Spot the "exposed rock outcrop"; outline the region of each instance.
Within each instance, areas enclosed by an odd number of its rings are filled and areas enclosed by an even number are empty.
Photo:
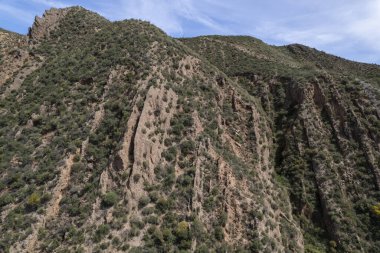
[[[33,42],[37,42],[45,38],[49,37],[50,33],[59,26],[59,21],[69,12],[70,8],[61,9],[51,8],[44,13],[42,17],[40,17],[36,16],[34,22],[32,26],[29,30],[28,35],[29,39]]]

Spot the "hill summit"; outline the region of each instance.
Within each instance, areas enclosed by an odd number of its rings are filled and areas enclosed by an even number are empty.
[[[353,62],[298,44],[279,47],[271,46],[255,38],[244,36],[207,36],[180,39],[172,38],[156,27],[140,20],[110,21],[79,6],[63,9],[52,9],[36,20],[26,36],[0,29],[0,252],[309,252],[380,252],[380,66]]]

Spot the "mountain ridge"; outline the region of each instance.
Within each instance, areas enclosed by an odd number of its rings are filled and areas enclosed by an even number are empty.
[[[365,65],[379,66],[379,64],[373,63],[360,62],[352,60],[345,59],[344,57],[336,56],[330,53],[326,53],[324,52],[309,46],[297,43],[291,43],[293,44],[289,44],[278,46],[272,46],[270,47],[280,48],[284,47],[287,48],[291,48],[295,47],[302,48],[309,50],[317,50],[319,54],[320,53],[324,53],[328,55],[338,59]],[[93,11],[87,10],[84,8],[80,6],[69,6],[71,7],[59,8],[51,8],[43,13],[42,17],[40,17],[36,16],[35,24],[36,23],[38,23],[38,20],[43,20],[47,17],[44,16],[54,13],[56,14],[61,13],[72,10],[79,9],[85,10],[98,16],[106,20],[105,18]],[[250,35],[198,35],[200,36],[188,37],[179,37],[176,39],[193,39],[205,37],[232,37],[230,38],[239,37],[244,37],[258,41],[259,41],[265,44],[261,39],[254,37]],[[0,29],[4,32],[6,32],[20,35],[21,36],[26,36],[22,34],[21,34],[11,31],[4,29],[0,27]],[[113,22],[121,22],[124,20],[120,20],[120,21],[111,21]],[[29,30],[33,28],[31,27],[30,26]],[[145,21],[148,22],[149,24],[149,21]],[[26,35],[28,35],[29,31],[28,33]]]

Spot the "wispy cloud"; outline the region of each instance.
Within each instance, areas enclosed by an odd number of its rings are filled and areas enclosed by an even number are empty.
[[[212,30],[221,31],[225,29],[222,26],[209,17],[205,11],[194,6],[195,0],[179,0],[175,1],[169,0],[118,0],[120,1],[109,2],[106,15],[112,19],[137,18],[147,20],[158,26],[171,35],[185,35],[184,26],[184,22],[194,22],[204,26]]]
[[[300,43],[314,47],[351,59],[368,62],[380,62],[380,44],[378,43],[380,39],[380,0],[364,0],[359,2],[350,0],[343,3],[339,0],[334,3],[323,1],[314,2],[312,10],[305,7],[300,9],[303,14],[293,16],[281,15],[278,17],[267,20],[263,19],[257,21],[259,24],[251,34],[256,35],[275,44]]]
[[[380,38],[380,1],[370,1],[365,7],[365,15],[360,16],[351,23],[348,32],[352,33],[354,38],[355,37],[362,40],[367,43],[366,44],[379,52],[380,52],[380,42],[379,44]]]
[[[30,20],[32,20],[34,16],[33,13],[31,13],[26,10],[24,10],[20,8],[18,8],[6,3],[1,3],[0,1],[0,11],[24,23],[30,23]]]
[[[69,4],[63,2],[50,0],[30,0],[36,4],[40,4],[45,6],[47,7],[51,7],[62,8],[70,6]]]
[[[354,60],[380,63],[380,0],[322,0],[318,1],[312,0],[236,0],[232,1],[224,0],[116,0],[109,1],[99,0],[87,1],[83,0],[0,0],[0,20],[18,20],[19,26],[31,25],[34,15],[42,13],[44,9],[55,7],[59,8],[74,5],[80,5],[97,12],[111,20],[120,20],[130,18],[136,18],[150,21],[172,36],[190,36],[208,34],[239,34],[250,35],[260,38],[269,43],[278,45],[293,43],[301,43]],[[9,27],[16,26],[9,23]]]

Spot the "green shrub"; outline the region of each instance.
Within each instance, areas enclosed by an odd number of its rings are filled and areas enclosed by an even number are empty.
[[[148,195],[152,202],[157,202],[157,201],[159,198],[159,193],[156,191],[150,191]]]
[[[189,140],[185,140],[187,141],[182,142],[180,146],[182,154],[185,155],[185,156],[190,154],[194,152],[195,148],[195,144],[194,141]]]
[[[180,240],[184,239],[188,239],[189,237],[189,223],[185,221],[182,221],[178,223],[175,230],[175,234]]]
[[[72,173],[79,173],[83,171],[84,171],[85,167],[85,165],[83,163],[79,162],[75,162],[72,166],[71,171],[72,169]]]
[[[144,228],[145,224],[138,218],[136,217],[132,217],[130,221],[132,227],[139,229],[140,229]]]
[[[169,148],[163,153],[163,157],[169,162],[174,161],[176,157],[177,151],[175,147],[171,147]]]
[[[111,191],[102,196],[102,206],[106,208],[112,207],[113,206],[118,203],[119,199],[118,193]]]
[[[209,253],[210,251],[209,252],[209,247],[204,244],[201,244],[200,247],[199,245],[195,251],[195,253]]]
[[[221,226],[217,226],[215,229],[214,236],[215,234],[215,238],[219,241],[222,241],[224,239],[224,235],[223,228]]]
[[[152,235],[152,238],[155,244],[155,245],[159,246],[163,244],[164,242],[164,237],[161,231],[157,228],[156,227]]]
[[[144,215],[149,215],[154,213],[155,212],[155,208],[153,207],[147,207],[145,208],[140,212]]]
[[[151,202],[150,198],[148,196],[144,196],[140,198],[138,204],[138,205],[140,209],[144,207]]]
[[[133,176],[133,180],[135,183],[139,182],[139,180],[141,176],[140,174],[134,174]]]
[[[166,138],[164,141],[165,148],[166,147],[168,147],[172,145],[172,140],[170,138]]]
[[[171,202],[168,200],[164,198],[159,198],[157,201],[156,206],[158,210],[162,213],[163,213],[169,209],[170,207],[171,209]]]
[[[194,123],[193,117],[189,114],[185,114],[187,115],[184,115],[183,120],[183,125],[186,127],[192,127]]]
[[[95,232],[93,239],[95,242],[99,242],[109,233],[110,229],[109,225],[107,224],[103,224],[98,227],[98,228]]]
[[[35,192],[33,193],[29,196],[27,200],[26,207],[28,210],[32,211],[37,209],[41,201],[41,196],[37,193]]]
[[[146,216],[145,220],[147,223],[152,224],[158,225],[159,221],[157,216],[153,215],[151,215],[147,217]]]
[[[13,199],[11,195],[12,194],[6,193],[1,196],[0,197],[0,207],[6,206],[8,204],[12,202]]]

